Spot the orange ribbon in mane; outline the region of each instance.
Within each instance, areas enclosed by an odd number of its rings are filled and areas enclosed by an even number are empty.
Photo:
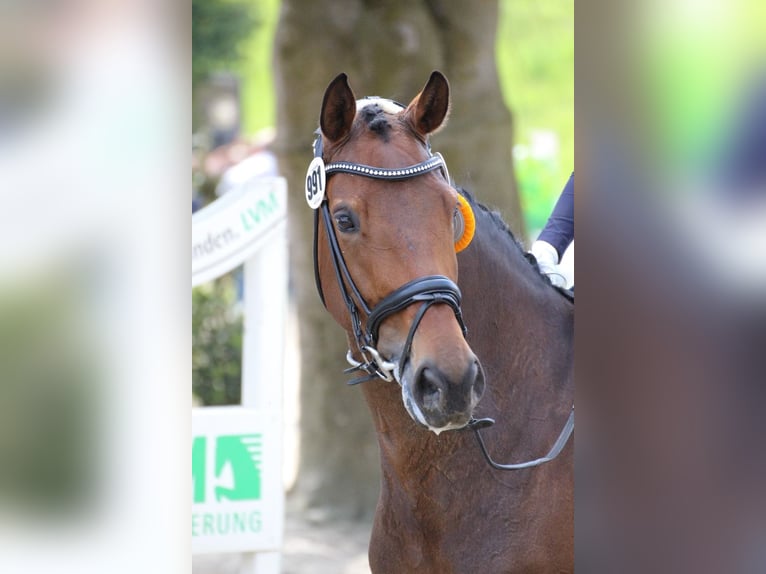
[[[456,239],[454,246],[456,253],[458,253],[467,247],[473,239],[475,231],[475,217],[471,207],[467,200],[462,195],[458,194],[458,208],[463,221],[463,232],[460,238]]]

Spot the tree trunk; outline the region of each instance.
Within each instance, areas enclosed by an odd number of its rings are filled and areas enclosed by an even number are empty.
[[[281,172],[288,178],[291,287],[296,298],[301,330],[302,379],[301,384],[301,454],[297,492],[309,509],[320,509],[332,516],[357,517],[369,516],[374,510],[379,488],[378,453],[369,413],[359,389],[345,387],[341,371],[345,368],[346,338],[323,308],[315,290],[312,263],[312,214],[305,201],[302,190],[324,90],[337,73],[346,72],[357,96],[378,95],[407,103],[422,88],[434,68],[443,71],[451,82],[452,110],[449,125],[432,139],[433,150],[443,153],[455,182],[475,193],[479,199],[500,210],[516,232],[523,233],[521,214],[512,168],[510,115],[502,100],[495,63],[495,38],[498,5],[494,2],[467,4],[458,0],[396,0],[374,4],[358,0],[327,0],[321,1],[283,0],[275,43],[275,82],[277,97],[277,139],[275,145]]]

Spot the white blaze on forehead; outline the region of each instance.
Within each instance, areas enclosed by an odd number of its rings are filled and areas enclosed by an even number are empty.
[[[358,112],[366,106],[373,104],[377,104],[384,112],[392,114],[397,114],[406,109],[389,99],[371,97],[362,99],[356,101],[356,111]]]

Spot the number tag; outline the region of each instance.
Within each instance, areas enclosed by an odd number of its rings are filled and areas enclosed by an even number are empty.
[[[325,192],[325,185],[326,181],[325,166],[321,157],[315,157],[311,162],[308,168],[306,177],[305,186],[306,199],[309,206],[313,209],[317,209],[321,204],[324,198]]]

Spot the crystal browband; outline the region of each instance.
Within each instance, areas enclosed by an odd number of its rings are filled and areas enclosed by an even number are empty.
[[[333,173],[346,173],[365,176],[373,178],[390,180],[405,179],[443,167],[446,171],[446,166],[443,159],[440,154],[436,154],[422,163],[402,168],[390,169],[370,166],[342,161],[331,163],[325,166],[325,171],[328,176]]]

